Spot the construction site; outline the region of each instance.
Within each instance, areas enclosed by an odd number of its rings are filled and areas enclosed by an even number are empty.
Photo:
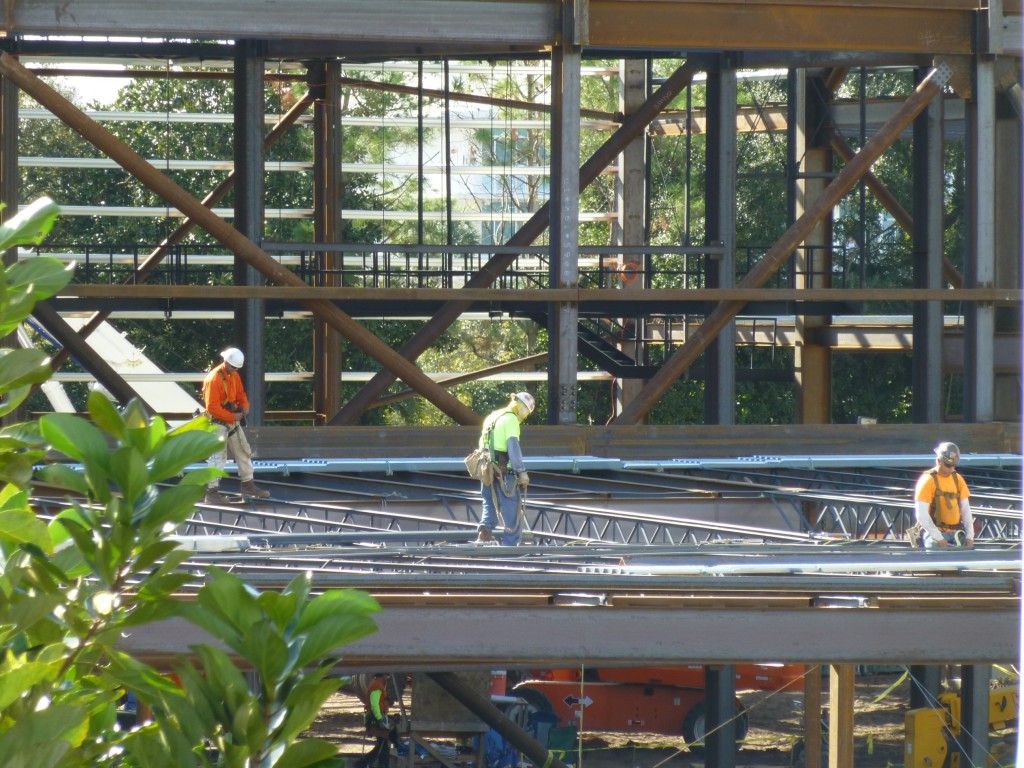
[[[377,633],[336,650],[356,703],[375,672],[397,689],[402,766],[587,766],[586,733],[656,734],[670,745],[658,766],[888,765],[858,735],[857,680],[877,670],[904,677],[903,766],[1014,766],[1021,649],[1022,473],[1022,10],[1020,0],[747,0],[293,0],[289,1],[13,0],[5,4],[0,67],[0,218],[8,219],[43,193],[56,199],[63,222],[48,240],[5,252],[5,264],[45,255],[76,266],[70,284],[36,307],[13,343],[49,349],[53,374],[27,417],[84,411],[83,392],[99,389],[120,409],[135,401],[174,427],[201,413],[199,356],[244,349],[240,375],[251,405],[245,426],[263,499],[243,494],[237,464],[228,462],[223,503],[200,502],[173,535],[188,552],[186,594],[220,568],[259,590],[280,591],[306,573],[315,591],[363,589],[380,604]],[[521,542],[480,541],[482,488],[465,470],[488,413],[518,391],[532,392],[522,434]],[[969,483],[974,546],[911,547],[915,484],[948,440],[959,446],[957,472]],[[169,617],[123,637],[125,651],[159,666],[210,639],[197,625]],[[798,728],[779,763],[744,748],[750,730],[772,731],[752,705],[782,690],[799,701]],[[74,502],[43,484],[31,499],[42,519],[58,519]],[[905,412],[859,412],[864,395],[902,388]],[[515,340],[516,354],[455,369],[469,350]],[[495,758],[483,745],[495,732],[515,757]],[[179,86],[212,95],[206,101],[175,97]],[[849,360],[901,363],[847,368]],[[885,373],[903,366],[905,386]]]

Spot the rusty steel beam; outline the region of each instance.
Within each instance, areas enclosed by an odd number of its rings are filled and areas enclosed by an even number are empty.
[[[172,247],[183,240],[198,225],[192,218],[186,217],[176,229],[153,251],[141,262],[137,270],[124,281],[124,285],[135,285],[145,282],[153,273]],[[312,96],[307,92],[275,125],[267,135],[264,142],[264,152],[268,151],[299,118],[313,101]],[[233,167],[227,177],[202,199],[202,205],[211,209],[222,200],[234,186],[236,173]],[[111,311],[98,311],[89,317],[85,324],[80,328],[79,333],[85,339],[110,317]],[[51,366],[54,371],[58,370],[68,358],[69,353],[66,347],[55,354],[51,360]]]
[[[0,73],[9,78],[79,134],[110,157],[170,205],[183,212],[242,260],[263,274],[270,282],[288,286],[305,286],[304,282],[258,246],[225,222],[187,192],[19,63],[15,58],[5,52],[0,55]],[[306,307],[386,368],[394,367],[396,374],[459,424],[479,424],[481,417],[435,383],[425,374],[332,303],[322,299],[307,299],[302,302]]]
[[[972,0],[926,3],[838,2],[771,2],[764,0],[741,2],[663,2],[659,0],[591,0],[589,7],[589,45],[602,48],[644,48],[796,50],[897,52],[933,55],[971,54],[974,47],[974,24],[978,4]]]
[[[580,168],[579,185],[581,191],[594,181],[631,140],[640,134],[691,81],[700,68],[694,60],[688,60],[669,77],[655,93],[650,96],[638,110],[625,118],[622,124],[597,151]],[[410,338],[400,351],[405,358],[413,361],[421,354],[464,312],[468,310],[472,302],[468,300],[454,300],[447,303]],[[389,370],[382,370],[355,395],[328,423],[334,426],[352,424],[394,382],[394,375]],[[527,246],[542,234],[549,224],[551,207],[549,200],[505,244],[511,246]],[[517,256],[513,254],[492,257],[465,285],[466,289],[481,288],[489,285],[511,266]]]
[[[123,407],[135,397],[142,401],[151,413],[158,413],[159,409],[154,404],[146,402],[105,359],[94,350],[53,308],[48,302],[39,302],[34,308],[32,314],[79,362]]]
[[[795,249],[868,170],[872,165],[941,90],[951,75],[949,67],[941,64],[926,77],[887,123],[881,127],[765,255],[757,265],[739,282],[738,288],[761,287],[780,269]],[[644,386],[638,394],[613,422],[630,424],[639,422],[680,376],[701,354],[744,306],[743,301],[727,301],[719,304],[707,317],[702,325]]]

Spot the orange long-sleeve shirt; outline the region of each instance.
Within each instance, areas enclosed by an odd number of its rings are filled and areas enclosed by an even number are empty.
[[[207,411],[213,419],[232,424],[236,421],[234,413],[224,408],[225,403],[232,402],[236,404],[239,410],[248,411],[249,407],[249,402],[240,377],[237,371],[228,371],[222,363],[211,370],[204,380],[203,387],[203,399]]]

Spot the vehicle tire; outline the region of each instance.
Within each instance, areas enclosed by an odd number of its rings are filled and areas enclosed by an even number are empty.
[[[525,686],[520,686],[513,690],[513,694],[523,699],[531,710],[548,713],[553,713],[554,709],[550,700],[546,694],[541,691]]]
[[[706,734],[706,702],[702,701],[694,705],[687,713],[683,721],[682,732],[684,740],[691,751],[698,754],[703,753]],[[749,721],[745,709],[741,703],[736,701],[737,713],[735,725],[737,747],[745,738],[749,729]]]
[[[514,723],[524,730],[528,729],[532,712],[553,713],[553,706],[547,695],[540,691],[524,686],[513,688],[511,694],[518,697],[521,701],[512,705],[503,713]]]

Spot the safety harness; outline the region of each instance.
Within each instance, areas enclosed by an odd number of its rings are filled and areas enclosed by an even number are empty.
[[[940,497],[952,496],[950,493],[941,491],[938,480],[938,471],[935,467],[927,472],[931,476],[935,486],[935,491],[929,507],[929,513],[933,522],[943,532],[951,532],[960,530],[961,526],[959,522],[955,525],[945,524],[941,523],[941,514],[938,508],[938,502]],[[955,469],[951,472],[956,490],[955,497],[948,500],[959,502],[961,492],[960,479]]]

